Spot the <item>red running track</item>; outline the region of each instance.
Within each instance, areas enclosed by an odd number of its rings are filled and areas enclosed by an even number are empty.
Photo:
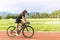
[[[0,40],[60,40],[60,32],[35,32],[34,36],[31,38],[25,38],[21,33],[19,37],[11,38],[7,36],[6,32],[0,32]]]

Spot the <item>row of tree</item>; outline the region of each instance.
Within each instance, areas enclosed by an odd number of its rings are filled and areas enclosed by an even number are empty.
[[[57,11],[54,11],[50,13],[44,12],[42,13],[36,12],[36,14],[30,16],[30,18],[60,18],[60,10],[55,10]]]
[[[57,11],[54,11],[50,13],[45,12],[41,13],[37,12],[34,14],[29,16],[28,18],[60,18],[60,10],[55,10]],[[4,18],[7,19],[11,18],[16,19],[17,15],[8,15],[10,14],[6,15],[5,17],[0,16],[0,19]]]
[[[9,14],[5,16],[0,16],[0,19],[8,19],[13,18],[11,19],[16,19],[17,15],[9,15]]]

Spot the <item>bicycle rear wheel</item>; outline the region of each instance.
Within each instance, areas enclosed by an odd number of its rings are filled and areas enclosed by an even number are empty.
[[[31,38],[34,34],[34,29],[30,26],[26,26],[28,27],[24,27],[22,31],[23,36],[27,38]]]
[[[15,37],[16,35],[15,34],[16,32],[15,31],[16,27],[14,26],[9,26],[7,29],[7,35],[10,37]]]

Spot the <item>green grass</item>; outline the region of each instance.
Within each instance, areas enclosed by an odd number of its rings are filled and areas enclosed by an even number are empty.
[[[32,20],[28,19],[30,22],[60,22],[60,19],[54,18],[55,19],[50,18],[48,19],[33,19],[35,20],[31,19]]]
[[[30,26],[32,26],[33,27],[35,31],[54,31],[54,32],[58,31],[59,33],[60,29],[60,24],[49,24],[39,23],[31,23],[33,22],[60,22],[60,19],[44,19],[34,20],[30,20],[28,19],[27,21],[31,22]],[[10,26],[15,26],[15,19],[3,19],[1,20],[0,21],[0,30],[5,30]]]
[[[6,30],[8,27],[13,25],[14,27],[15,25],[15,20],[9,19],[4,19],[0,20],[0,30]]]

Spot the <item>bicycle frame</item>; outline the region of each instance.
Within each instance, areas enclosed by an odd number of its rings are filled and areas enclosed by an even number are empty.
[[[21,31],[26,27],[27,27],[25,24],[25,23],[21,26],[23,27],[19,30],[19,28],[17,31],[19,35]]]

